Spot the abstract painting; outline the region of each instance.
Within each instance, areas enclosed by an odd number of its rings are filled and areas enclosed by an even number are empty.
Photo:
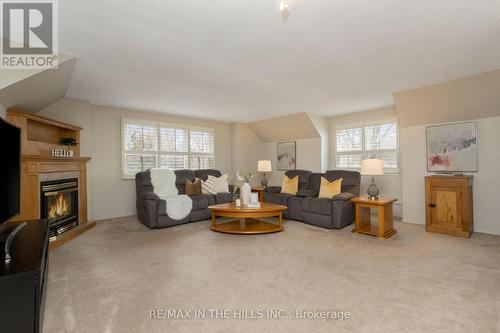
[[[430,172],[477,172],[477,134],[475,122],[467,122],[454,124],[427,127],[427,170]]]
[[[296,169],[296,142],[283,142],[277,144],[277,170],[292,170]]]

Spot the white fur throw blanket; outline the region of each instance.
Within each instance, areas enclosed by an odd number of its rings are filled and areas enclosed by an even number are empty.
[[[151,181],[155,192],[161,199],[166,201],[166,212],[169,217],[174,220],[181,220],[187,217],[190,213],[192,209],[192,199],[186,195],[179,195],[175,184],[176,176],[173,170],[158,168],[150,169],[151,177]]]

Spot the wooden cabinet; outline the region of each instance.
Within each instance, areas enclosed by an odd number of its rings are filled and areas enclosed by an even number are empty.
[[[425,177],[426,209],[426,230],[430,232],[435,232],[442,233],[464,237],[470,237],[473,232],[472,176],[430,176]]]

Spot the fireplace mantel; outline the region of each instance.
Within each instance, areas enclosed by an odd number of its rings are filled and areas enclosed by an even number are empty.
[[[53,156],[33,155],[22,155],[22,160],[41,160],[52,161],[77,162],[83,161],[87,162],[92,159],[90,158],[92,157],[67,157]]]
[[[89,223],[87,209],[87,163],[92,157],[80,157],[80,145],[74,146],[74,157],[68,157],[50,156],[53,148],[63,148],[58,141],[63,137],[73,137],[79,142],[81,128],[54,120],[18,110],[7,110],[7,120],[21,128],[22,141],[21,148],[21,211],[16,221],[37,220],[41,217],[40,182],[47,179],[79,178],[79,215],[78,226],[58,236],[56,240],[50,243],[49,248],[57,247],[81,233],[93,227],[95,223]]]

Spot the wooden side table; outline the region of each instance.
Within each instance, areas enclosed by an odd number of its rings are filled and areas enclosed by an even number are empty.
[[[264,202],[264,197],[265,187],[261,186],[252,186],[251,189],[252,192],[255,192],[259,194],[259,202]]]
[[[376,200],[372,200],[367,197],[356,197],[351,200],[355,205],[355,227],[351,232],[375,236],[378,238],[387,239],[398,232],[393,227],[393,203],[398,200],[395,198],[380,198]],[[370,208],[376,208],[378,213],[378,225],[372,225],[371,222]]]

